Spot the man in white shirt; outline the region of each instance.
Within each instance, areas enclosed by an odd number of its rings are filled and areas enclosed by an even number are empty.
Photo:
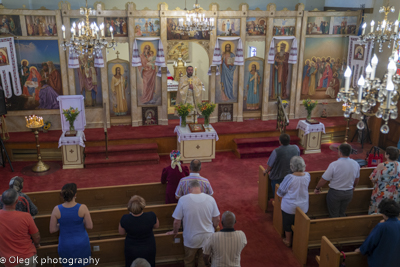
[[[330,218],[341,217],[346,217],[345,213],[348,205],[352,200],[353,192],[358,183],[360,174],[360,165],[354,160],[349,157],[353,148],[348,144],[341,144],[338,149],[339,159],[331,163],[325,172],[315,188],[314,193],[320,193],[322,187],[329,181],[329,190],[326,199]]]
[[[185,195],[180,198],[177,206],[172,216],[175,219],[173,225],[173,231],[167,233],[177,235],[182,222],[183,220],[183,235],[185,254],[184,263],[186,267],[195,267],[196,261],[198,267],[205,267],[202,250],[204,243],[215,231],[219,224],[220,219],[219,217],[220,213],[217,206],[215,199],[208,194],[202,193],[199,181],[195,180],[191,180],[189,183],[189,194]]]
[[[217,267],[221,266],[232,267],[240,267],[240,258],[241,252],[246,245],[247,241],[245,234],[241,231],[236,231],[234,228],[236,221],[235,215],[231,211],[226,211],[222,216],[222,223],[223,229],[220,231],[212,235],[203,249],[204,259],[206,266]],[[211,258],[211,264],[209,263]]]

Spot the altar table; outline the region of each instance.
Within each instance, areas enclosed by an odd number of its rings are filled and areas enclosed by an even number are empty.
[[[324,124],[321,123],[317,124],[310,124],[308,123],[304,120],[299,120],[298,124],[296,129],[299,129],[298,134],[299,139],[300,137],[300,143],[305,149],[303,154],[320,153],[321,151],[321,142],[322,132],[325,133],[325,128]]]
[[[84,141],[86,141],[85,136],[83,131],[77,131],[77,136],[66,137],[64,131],[59,140],[59,147],[63,146],[62,147],[63,169],[73,169],[84,168],[83,151],[85,146]]]

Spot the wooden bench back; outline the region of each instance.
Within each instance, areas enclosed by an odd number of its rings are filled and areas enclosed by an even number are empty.
[[[92,249],[92,256],[90,257],[100,259],[98,266],[109,266],[113,265],[120,266],[125,266],[124,247],[125,237],[121,237],[119,238],[101,240],[97,240],[89,241]],[[156,246],[156,264],[181,261],[184,257],[184,250],[182,233],[179,233],[177,237],[178,243],[175,243],[175,239],[173,235],[159,234],[155,234]],[[59,258],[58,251],[58,245],[50,245],[46,246],[41,246],[37,251],[38,259],[47,259],[48,256],[50,259]],[[55,267],[52,264],[47,264],[49,263],[40,265],[41,266]],[[57,266],[61,266],[60,264],[56,264]],[[96,252],[97,248],[100,249]]]
[[[119,235],[118,231],[118,227],[121,217],[129,212],[125,207],[120,209],[100,210],[90,212],[93,223],[93,229],[87,230],[88,234],[90,238],[101,238]],[[165,232],[172,229],[173,221],[172,215],[177,204],[166,204],[162,205],[147,206],[144,210],[145,213],[151,211],[155,213],[160,223],[160,228],[154,230],[158,232]],[[41,244],[43,245],[51,243],[58,243],[58,233],[51,234],[49,233],[50,215],[42,215],[35,218],[35,222],[39,230],[41,237]]]
[[[140,184],[116,186],[99,187],[91,188],[78,188],[77,197],[79,203],[86,204],[90,210],[117,208],[126,207],[129,200],[133,195],[139,195],[146,200],[147,205],[156,205],[165,203],[165,198],[166,184],[156,183],[148,183],[144,184]],[[37,192],[27,193],[27,194],[38,208],[39,212],[39,215],[43,215],[50,214],[55,206],[64,202],[60,195],[60,190],[54,190],[52,191]]]
[[[370,188],[374,187],[369,177],[375,168],[361,168],[360,171],[360,176],[359,180],[358,187]],[[308,188],[314,190],[325,171],[310,171],[309,173],[311,177],[311,180]],[[327,184],[324,188],[329,188]]]

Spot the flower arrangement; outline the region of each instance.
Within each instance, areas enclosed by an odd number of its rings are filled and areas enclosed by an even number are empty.
[[[200,104],[198,104],[198,107],[202,115],[203,115],[205,119],[205,123],[204,123],[207,127],[209,124],[209,119],[210,115],[214,112],[216,105],[216,104],[208,102],[204,102]]]
[[[69,122],[70,126],[70,131],[74,131],[75,129],[74,125],[74,121],[75,121],[80,112],[77,107],[75,110],[74,108],[70,107],[71,108],[64,110],[63,108],[63,114],[68,122]]]
[[[303,102],[302,102],[307,111],[307,120],[310,120],[311,118],[311,113],[314,108],[315,108],[318,103],[316,100],[304,99]]]
[[[45,123],[44,121],[44,125],[43,128],[42,126],[43,132],[47,132],[49,130],[51,126],[52,125],[50,121],[46,121]]]
[[[175,106],[175,109],[180,117],[181,117],[181,127],[186,127],[186,118],[189,114],[194,108],[194,106],[190,104],[180,104]]]
[[[181,157],[181,154],[179,150],[172,150],[172,152],[170,154],[170,159],[173,161],[180,161]]]

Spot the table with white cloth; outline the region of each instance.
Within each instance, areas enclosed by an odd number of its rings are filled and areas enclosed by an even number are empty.
[[[59,140],[59,147],[63,146],[62,147],[63,169],[73,169],[84,168],[83,152],[85,145],[84,141],[86,141],[85,136],[83,131],[78,131],[76,136],[65,137],[65,132],[63,132]]]
[[[307,120],[300,120],[298,123],[297,127],[298,131],[298,136],[300,139],[300,143],[304,148],[304,154],[319,153],[321,152],[321,146],[322,132],[325,133],[325,127],[323,123],[314,124],[310,124],[305,121]]]
[[[214,128],[210,124],[205,132],[191,132],[188,126],[184,127],[176,126],[174,132],[177,133],[177,148],[181,153],[181,158],[184,163],[190,163],[194,159],[198,159],[202,162],[211,162],[215,157],[215,144],[218,139],[218,135]]]

